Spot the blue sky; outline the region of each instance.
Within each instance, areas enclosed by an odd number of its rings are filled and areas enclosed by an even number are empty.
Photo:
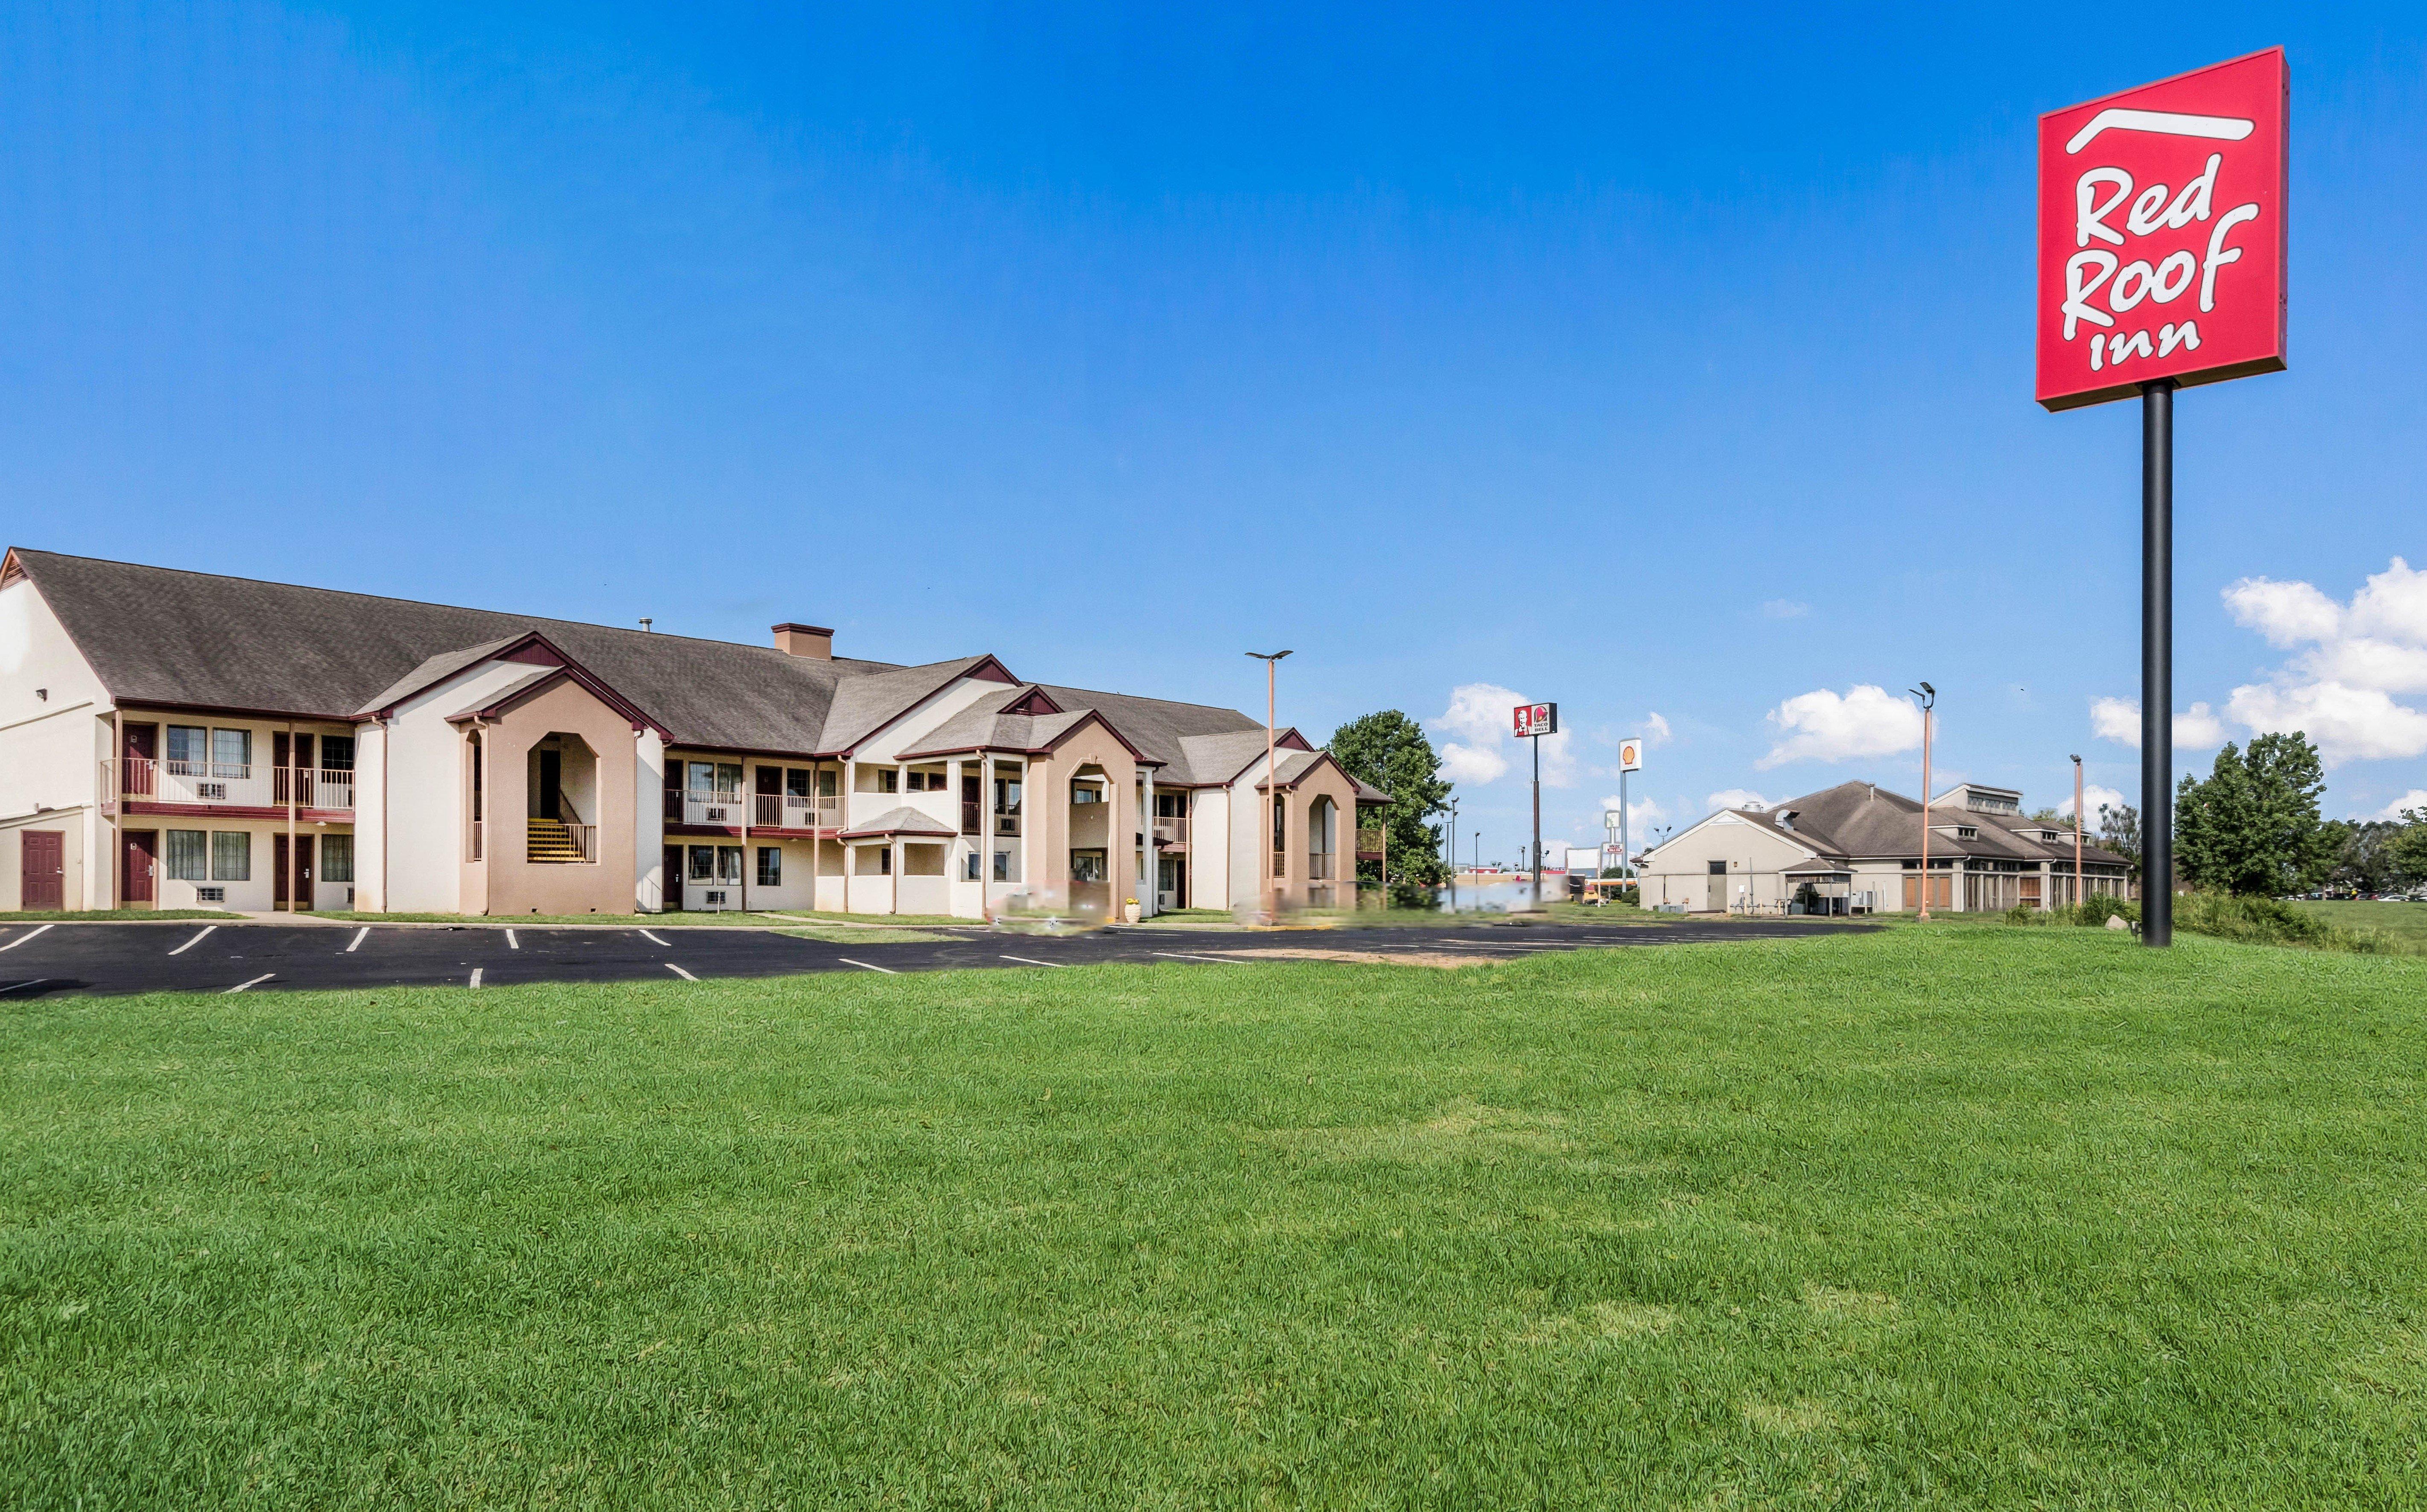
[[[2137,755],[2096,732],[2093,701],[2137,692],[2137,412],[2126,404],[2048,417],[2031,402],[2032,124],[2037,112],[2266,45],[2287,45],[2293,77],[2291,372],[2184,394],[2178,407],[2178,705],[2245,739],[2240,717],[2333,719],[2332,810],[2369,813],[2427,784],[2427,578],[2420,494],[2427,18],[2407,7],[2006,8],[1737,8],[1720,22],[1618,8],[15,8],[0,24],[0,474],[11,543],[757,642],[777,618],[836,625],[844,653],[917,661],[990,648],[1022,675],[1260,707],[1255,649],[1287,644],[1283,716],[1317,735],[1368,708],[1401,707],[1463,749],[1465,826],[1509,860],[1525,814],[1521,760],[1454,719],[1510,691],[1559,700],[1572,730],[1544,805],[1551,838],[1596,838],[1615,736],[1666,727],[1635,793],[1682,823],[1729,789],[1778,798],[1853,776],[1914,788],[1918,756],[1864,688],[1939,687],[1942,769],[2058,799],[2079,750],[2097,784],[2132,791]]]

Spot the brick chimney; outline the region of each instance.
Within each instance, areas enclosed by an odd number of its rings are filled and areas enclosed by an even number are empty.
[[[789,655],[818,659],[832,659],[832,629],[787,622],[773,626],[774,643],[775,648]]]

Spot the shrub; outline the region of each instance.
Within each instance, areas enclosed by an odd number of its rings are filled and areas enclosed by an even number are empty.
[[[2386,942],[2375,935],[2339,927],[2280,900],[2197,890],[2175,898],[2175,920],[2178,928],[2212,936],[2243,942],[2365,953],[2380,953],[2387,949]]]
[[[2085,927],[2104,928],[2109,918],[2122,918],[2128,923],[2138,924],[2140,914],[2138,903],[2109,894],[2092,894],[2072,910],[2073,921]]]

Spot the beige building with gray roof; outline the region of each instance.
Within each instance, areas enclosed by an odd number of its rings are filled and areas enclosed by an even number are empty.
[[[1723,808],[1643,854],[1639,870],[1646,905],[1682,905],[1687,912],[1854,914],[1918,910],[1927,886],[1932,911],[2003,911],[2019,905],[2046,910],[2098,893],[2132,897],[2132,878],[2125,858],[2092,843],[2081,846],[2077,886],[2074,836],[2069,826],[2025,816],[2019,791],[1964,783],[1937,797],[1928,806],[1929,858],[1923,862],[1924,805],[1868,782],[1848,782],[1766,808]]]
[[[1282,906],[1354,906],[1360,810],[1384,803],[1292,728],[1279,732],[1279,791],[1265,778],[1265,726],[1237,710],[1026,681],[991,654],[912,666],[835,656],[830,629],[785,623],[759,647],[10,548],[0,564],[0,910],[127,906],[521,915],[796,908],[983,918],[1009,908],[1093,915],[1255,904],[1269,867]]]

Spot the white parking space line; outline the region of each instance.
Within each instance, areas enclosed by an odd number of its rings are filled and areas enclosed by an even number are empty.
[[[661,947],[669,947],[669,943],[649,931],[644,929],[637,931],[643,937]]]
[[[519,945],[515,931],[510,928],[505,931],[506,940],[512,950],[519,950]]]
[[[474,968],[469,979],[468,987],[476,989],[481,987],[484,968]]]
[[[1054,968],[1062,968],[1062,964],[1047,962],[1002,953],[1000,958],[1026,965]]]
[[[171,956],[178,955],[190,949],[215,931],[220,926],[212,925],[204,928],[168,953]]]
[[[39,985],[51,979],[34,979],[30,981],[14,984],[5,987],[0,987],[0,995]]]
[[[23,935],[4,945],[0,945],[0,951],[11,950],[47,932],[54,926],[46,923],[39,926],[27,934]]]
[[[668,969],[686,981],[695,982],[700,980],[679,965],[670,962],[665,964]]]
[[[1164,958],[1183,959],[1219,964],[1246,964],[1238,958],[1233,957],[1175,952],[1153,951],[1148,953]]]
[[[363,926],[356,933],[345,950],[345,953],[353,953],[364,941],[370,931],[369,926]]]
[[[901,974],[895,970],[851,958],[838,958],[846,964],[884,974]]]
[[[223,995],[230,995],[243,992],[260,984],[274,979],[275,972],[264,974],[255,978],[224,990]]]

